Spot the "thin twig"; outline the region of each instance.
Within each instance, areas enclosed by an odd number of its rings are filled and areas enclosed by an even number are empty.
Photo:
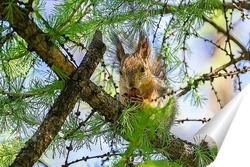
[[[222,103],[221,105],[221,100],[219,99],[218,92],[216,91],[214,86],[212,82],[210,82],[211,88],[212,86],[212,91],[213,91],[218,103],[219,103],[220,108],[222,109],[223,107]]]
[[[237,44],[242,51],[242,52],[246,53],[248,52],[245,47],[240,43],[242,42],[239,42],[239,40],[231,34],[228,34],[226,30],[225,30],[210,19],[206,16],[204,14],[203,16],[203,20],[207,22],[217,29],[220,33],[221,32],[226,35],[227,33],[230,40],[231,40],[236,44]]]
[[[217,68],[209,73],[204,74],[200,77],[194,80],[192,86],[198,87],[200,83],[198,82],[202,81],[202,82],[214,80],[212,79],[222,77],[233,76],[241,73],[245,73],[248,72],[250,67],[243,67],[243,69],[234,71],[235,72],[223,73],[218,73],[221,71],[225,69],[229,66],[235,64],[233,63],[238,62],[245,59],[245,58],[243,55],[237,58],[232,61],[232,60],[229,62]],[[182,90],[177,94],[177,98],[178,97],[185,95],[189,90],[190,92],[191,88],[189,84],[187,84],[187,86],[183,88],[179,89]]]
[[[112,153],[108,152],[106,153],[101,155],[89,156],[83,156],[82,158],[78,159],[76,159],[76,160],[66,164],[61,167],[66,167],[73,164],[81,161],[85,161],[85,162],[90,159],[101,158],[115,156],[122,155],[119,153]]]
[[[68,24],[74,16],[76,13],[77,12],[79,11],[82,5],[85,1],[86,0],[82,0],[76,7],[72,9],[73,11],[67,18],[64,22],[60,24],[60,25],[56,30],[56,32],[60,32],[62,28]]]
[[[179,119],[174,121],[178,124],[186,122],[199,122],[206,123],[210,121],[212,119],[210,118],[197,119],[193,119],[188,118],[184,119]]]
[[[72,150],[73,150],[72,142],[71,140],[69,146],[66,147],[67,151],[67,154],[65,160],[65,164],[69,163],[68,162],[69,155]]]
[[[54,89],[44,89],[34,92],[17,93],[15,92],[8,92],[0,89],[0,94],[5,95],[6,95],[11,98],[13,99],[24,98],[22,99],[32,97],[38,95],[43,94],[52,90]]]
[[[76,132],[83,126],[85,126],[87,121],[94,115],[95,111],[96,110],[92,110],[91,112],[85,120],[79,123],[78,127],[74,129],[69,133],[65,136],[62,138],[66,140]]]

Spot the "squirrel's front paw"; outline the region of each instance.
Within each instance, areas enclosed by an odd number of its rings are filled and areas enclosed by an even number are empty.
[[[126,104],[132,105],[137,104],[141,104],[143,101],[143,97],[141,95],[140,91],[138,89],[134,88],[131,89],[126,93],[122,95],[125,97]]]

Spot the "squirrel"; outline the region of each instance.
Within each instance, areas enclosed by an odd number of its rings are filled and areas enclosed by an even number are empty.
[[[166,85],[164,81],[165,73],[161,64],[159,56],[155,56],[153,63],[150,63],[151,50],[148,41],[144,32],[140,32],[139,42],[136,47],[136,51],[131,54],[126,54],[122,45],[122,44],[117,35],[114,36],[113,42],[116,46],[116,59],[118,60],[120,71],[120,79],[119,83],[120,95],[120,100],[123,105],[129,105],[140,102],[143,105],[148,104],[152,107],[158,107],[156,106],[164,107],[169,99],[168,93],[169,95],[172,91],[172,89]],[[169,115],[168,121],[172,124],[175,117],[175,111]],[[173,110],[176,110],[176,106],[174,103]]]
[[[172,89],[165,84],[163,80],[165,76],[164,75],[163,69],[161,65],[159,56],[155,56],[152,66],[150,62],[151,50],[147,39],[143,31],[142,33],[141,31],[139,41],[136,48],[135,52],[131,54],[125,54],[125,52],[121,42],[115,34],[114,38],[114,42],[116,46],[116,57],[118,61],[120,70],[120,79],[119,83],[120,93],[120,100],[123,105],[128,105],[126,99],[132,99],[137,100],[142,102],[142,104],[146,103],[150,103],[152,107],[156,105],[157,99],[163,98],[167,99],[167,95],[171,93]]]

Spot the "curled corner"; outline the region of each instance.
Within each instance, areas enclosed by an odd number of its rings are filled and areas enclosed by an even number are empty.
[[[239,109],[239,108],[242,104],[243,99],[246,98],[249,100],[250,98],[250,84],[249,84],[236,96],[218,113],[203,127],[194,135],[195,142],[199,143],[203,140],[207,141],[209,143],[213,143],[213,140],[216,144],[219,151],[220,149],[229,129],[233,121],[235,116]],[[247,94],[249,97],[246,97]]]
[[[248,144],[250,140],[250,135],[249,131],[250,121],[249,122],[250,114],[250,85],[249,83],[245,89],[244,89],[231,101],[213,118],[201,129],[196,133],[195,137],[195,141],[199,143],[203,140],[207,141],[209,143],[214,140],[217,145],[219,151],[217,156],[214,162],[209,165],[209,167],[234,166],[249,166],[250,161],[249,156],[250,145]]]

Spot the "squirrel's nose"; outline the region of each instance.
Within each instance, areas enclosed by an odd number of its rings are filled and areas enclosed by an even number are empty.
[[[129,82],[129,87],[131,88],[135,88],[135,86],[134,82]]]

